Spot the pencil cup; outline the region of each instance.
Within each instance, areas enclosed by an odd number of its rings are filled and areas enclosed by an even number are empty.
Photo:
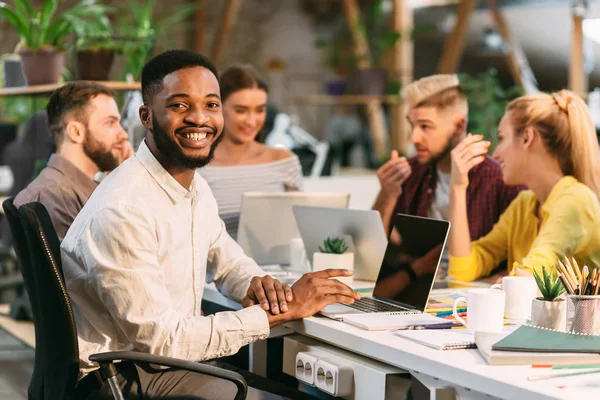
[[[567,295],[567,316],[566,327],[568,332],[575,333],[593,335],[600,335],[600,296],[582,295]]]

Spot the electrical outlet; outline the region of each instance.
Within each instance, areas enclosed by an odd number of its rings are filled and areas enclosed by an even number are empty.
[[[322,359],[319,359],[316,364],[315,386],[321,390],[334,396],[346,396],[352,394],[353,388],[353,370],[351,366],[338,365]]]
[[[297,379],[311,386],[315,386],[315,369],[317,362],[317,358],[309,353],[305,352],[298,352],[296,356],[296,373],[295,375]]]

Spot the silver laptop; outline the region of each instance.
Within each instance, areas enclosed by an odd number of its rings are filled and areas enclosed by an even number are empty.
[[[320,313],[330,318],[341,320],[351,314],[375,314],[380,315],[419,314],[424,312],[433,286],[446,241],[451,222],[401,214],[397,214],[394,219],[392,233],[390,237],[373,292],[373,296],[366,296],[350,305],[337,303],[327,307]],[[412,265],[420,264],[418,270],[423,271],[413,280],[409,279],[411,275],[407,270]]]
[[[327,237],[349,236],[352,240],[354,256],[354,279],[370,281],[376,281],[387,245],[387,238],[379,212],[372,210],[347,209],[294,205],[293,210],[298,228],[303,241],[307,257],[311,265],[313,255]]]
[[[290,264],[290,243],[291,239],[300,237],[292,209],[293,204],[339,208],[347,208],[349,201],[349,193],[321,193],[293,192],[275,193],[249,192],[243,194],[238,230],[237,241],[247,255],[253,258],[259,265],[280,264]]]

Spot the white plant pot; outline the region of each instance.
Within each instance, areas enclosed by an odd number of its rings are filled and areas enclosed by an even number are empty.
[[[546,301],[539,298],[532,299],[532,307],[531,324],[537,326],[550,329],[559,330],[564,330],[566,323],[566,303],[563,298],[555,301]]]
[[[313,272],[329,269],[346,269],[354,272],[354,254],[352,253],[335,254],[327,253],[315,252],[313,256]],[[347,285],[352,285],[352,276],[347,277],[334,277]]]

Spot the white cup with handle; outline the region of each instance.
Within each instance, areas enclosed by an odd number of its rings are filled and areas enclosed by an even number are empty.
[[[457,321],[466,326],[469,333],[482,332],[501,332],[504,326],[505,292],[500,290],[488,288],[471,289],[467,293],[467,297],[460,297],[455,300],[453,306],[453,314]],[[467,307],[468,321],[466,321],[458,315],[457,306],[462,302],[467,303]]]
[[[505,310],[504,315],[508,319],[525,320],[531,317],[532,305],[532,300],[537,297],[538,288],[534,277],[518,276],[506,276],[502,278],[502,284],[497,284],[490,286],[496,289],[501,288],[506,294]]]

